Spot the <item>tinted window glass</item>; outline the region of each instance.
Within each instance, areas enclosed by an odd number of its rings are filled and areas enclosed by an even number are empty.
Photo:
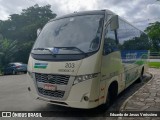
[[[117,46],[116,42],[115,31],[111,31],[109,26],[105,31],[104,44],[104,54],[106,55],[112,52],[117,51]]]
[[[148,51],[150,47],[150,43],[148,38],[147,35],[131,25],[124,21],[120,19],[119,20],[119,29],[117,30],[119,42],[119,48],[121,51],[121,53],[122,61],[126,63],[133,63],[140,64],[140,62],[136,62],[137,59],[146,58]]]
[[[150,48],[150,44],[149,40],[145,34],[131,25],[126,22],[125,22],[120,19],[119,20],[119,28],[117,32],[118,32],[118,36],[119,42],[120,43],[119,46],[121,50],[148,50]]]

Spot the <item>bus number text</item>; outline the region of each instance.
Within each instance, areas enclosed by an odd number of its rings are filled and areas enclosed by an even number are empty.
[[[75,67],[75,63],[66,63],[65,66],[65,68],[74,68]]]

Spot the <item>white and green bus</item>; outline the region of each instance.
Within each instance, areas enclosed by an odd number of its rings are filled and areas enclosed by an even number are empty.
[[[108,106],[109,103],[116,98],[116,96],[138,79],[138,80],[142,80],[143,75],[147,69],[147,58],[150,42],[146,34],[130,24],[109,10],[95,10],[93,11],[79,12],[59,17],[49,21],[40,32],[31,51],[28,63],[28,79],[29,83],[28,90],[34,97],[36,99],[48,102],[48,103],[76,108],[83,108],[85,109],[94,108],[100,105]]]

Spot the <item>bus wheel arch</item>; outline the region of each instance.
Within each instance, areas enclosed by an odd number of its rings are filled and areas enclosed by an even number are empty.
[[[115,81],[112,81],[108,88],[108,91],[106,97],[105,106],[106,108],[110,106],[108,105],[111,105],[114,101],[116,98],[118,94],[118,83],[115,79]]]
[[[112,97],[111,96],[111,100],[115,100],[116,96],[117,98],[118,90],[118,82],[117,81],[113,81],[109,86],[108,91]]]

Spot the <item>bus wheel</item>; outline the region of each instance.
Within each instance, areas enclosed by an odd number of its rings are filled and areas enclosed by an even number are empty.
[[[106,100],[104,104],[100,106],[100,111],[105,112],[109,107],[111,103],[110,100],[111,102],[111,95],[108,90],[108,93],[106,97]]]
[[[105,104],[102,106],[106,109],[111,105],[112,105],[115,100],[117,96],[118,90],[118,86],[117,82],[113,82],[110,86],[108,90],[108,91]]]
[[[143,82],[143,79],[144,69],[143,67],[140,75],[140,76],[137,80],[136,82],[139,83]]]
[[[111,94],[108,90],[108,92],[105,104],[105,108],[108,108],[110,106],[111,102]]]

